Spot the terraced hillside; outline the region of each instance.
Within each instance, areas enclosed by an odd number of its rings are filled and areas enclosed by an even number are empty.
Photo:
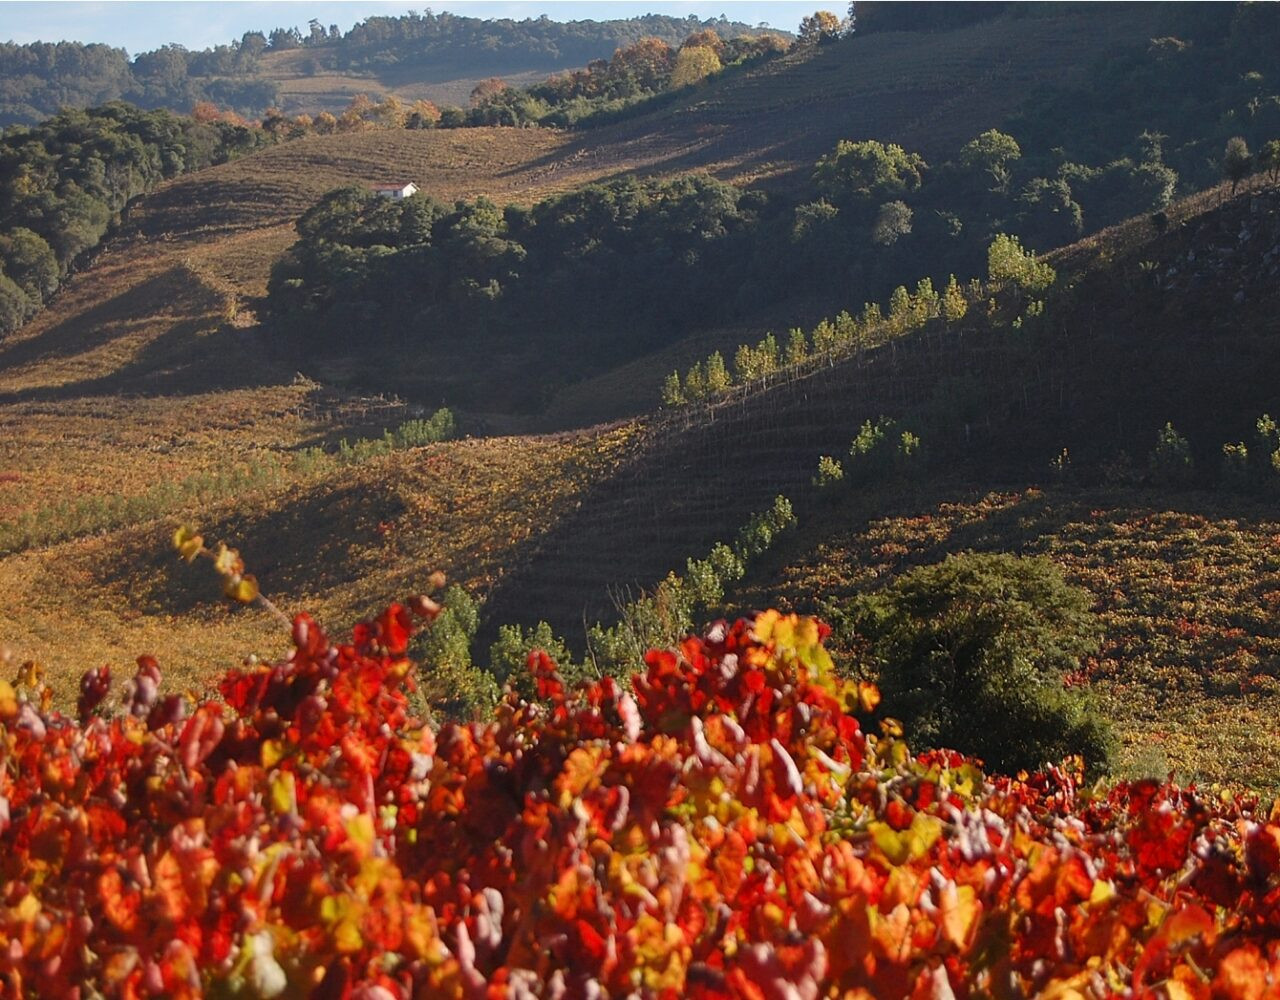
[[[56,665],[63,694],[85,664],[102,658],[124,663],[144,645],[180,662],[213,663],[229,649],[256,649],[273,634],[271,623],[213,610],[177,625],[158,602],[142,612],[132,597],[145,589],[143,562],[166,549],[165,535],[182,516],[206,523],[235,511],[272,513],[286,498],[331,487],[291,465],[297,450],[380,433],[413,415],[400,401],[341,393],[303,377],[265,341],[245,304],[263,291],[272,262],[292,238],[292,218],[332,185],[411,175],[446,199],[487,192],[512,200],[535,198],[566,182],[539,160],[552,157],[564,140],[553,133],[479,129],[436,133],[374,133],[306,140],[271,149],[267,156],[212,169],[192,185],[180,180],[134,208],[124,228],[41,314],[0,346],[0,634],[14,655]],[[542,446],[500,441],[462,454],[461,468],[506,469],[500,477],[519,496],[556,491],[573,446],[548,444],[547,458],[525,460]],[[494,571],[473,558],[449,559],[447,547],[423,555],[425,570],[456,567],[478,579]],[[72,638],[63,633],[69,606],[84,612],[92,624]],[[504,462],[541,470],[536,490]],[[342,516],[327,531],[366,539]],[[404,508],[393,501],[385,514],[397,518]],[[348,469],[345,486],[362,495]],[[361,474],[377,477],[378,462]]]
[[[928,486],[934,498],[1049,478],[1051,460],[1065,449],[1094,479],[1125,450],[1142,468],[1158,429],[1170,420],[1189,437],[1211,481],[1223,442],[1243,439],[1259,413],[1280,411],[1276,276],[1280,271],[1280,197],[1260,190],[1219,206],[1219,191],[1174,207],[1174,227],[1162,237],[1143,219],[1108,232],[1060,256],[1066,290],[1052,300],[1036,330],[1011,330],[1007,316],[979,317],[943,337],[929,331],[849,361],[701,408],[679,411],[645,425],[645,447],[613,477],[596,485],[578,509],[543,540],[524,571],[506,577],[486,608],[491,622],[547,618],[567,636],[582,637],[582,621],[608,616],[616,588],[650,586],[690,555],[701,555],[781,492],[795,501],[801,517],[824,518],[825,502],[810,484],[820,455],[843,455],[862,421],[888,414],[920,432],[933,459]],[[872,489],[854,503],[853,521],[876,514],[886,499]]]
[[[668,112],[647,116],[582,137],[577,146],[585,151],[608,147],[621,159],[654,160],[666,171],[705,169],[726,178],[799,178],[840,139],[873,137],[919,151],[929,160],[950,152],[984,130],[998,126],[1042,83],[1070,90],[1105,54],[1169,34],[1170,11],[1160,5],[1135,5],[1100,16],[1087,5],[1056,5],[1051,14],[1026,18],[1002,18],[963,29],[933,34],[894,32],[875,34],[793,54],[705,86]]]

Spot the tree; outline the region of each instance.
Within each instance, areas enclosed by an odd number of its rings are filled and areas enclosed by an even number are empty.
[[[702,45],[682,48],[676,55],[673,69],[670,78],[670,88],[674,90],[697,84],[722,68],[721,62],[714,49]]]
[[[1098,622],[1090,612],[1092,595],[1066,583],[1055,565],[1045,558],[966,552],[908,572],[879,593],[861,597],[847,607],[845,622],[867,641],[884,698],[883,711],[901,720],[914,744],[953,748],[982,758],[992,768],[1007,774],[1059,761],[1068,755],[1081,754],[1094,770],[1106,769],[1112,742],[1106,725],[1093,715],[1091,701],[1081,689],[1065,687],[1065,676],[1079,668],[1081,658],[1097,649]]]
[[[268,36],[269,46],[272,51],[288,50],[300,47],[302,43],[302,36],[295,26],[290,28],[277,28],[272,30]]]
[[[1280,139],[1271,139],[1263,146],[1258,155],[1258,165],[1260,169],[1267,171],[1271,182],[1275,184],[1280,173]]]
[[[713,29],[707,28],[694,33],[687,37],[681,46],[682,50],[691,48],[702,47],[709,48],[722,60],[726,50],[725,40]]]
[[[705,367],[705,385],[708,396],[714,396],[724,392],[732,386],[732,380],[727,370],[725,362],[720,352],[716,351],[707,359]]]
[[[33,310],[33,303],[18,285],[0,271],[0,335],[15,331],[26,320]]]
[[[842,28],[841,19],[835,14],[829,11],[819,10],[810,15],[804,17],[799,24],[798,43],[802,45],[816,45],[830,42],[839,38]]]
[[[982,177],[990,191],[1007,192],[1011,176],[1011,165],[1022,156],[1021,149],[1013,137],[993,129],[983,133],[962,147],[959,156],[959,163],[966,170]]]
[[[662,403],[669,407],[678,407],[686,402],[685,395],[678,370],[670,373],[664,380],[661,395]]]
[[[926,163],[918,154],[907,152],[896,144],[885,145],[875,140],[859,141],[840,140],[833,152],[825,155],[817,162],[813,181],[822,194],[833,202],[874,202],[878,204],[895,199],[919,189]]]
[[[941,306],[943,318],[949,323],[957,322],[967,314],[968,304],[964,295],[954,274],[952,273],[942,295]]]
[[[1193,460],[1189,444],[1170,422],[1158,433],[1156,445],[1149,456],[1149,470],[1153,480],[1163,485],[1177,486],[1186,484],[1191,480],[1193,473]]]
[[[877,245],[887,247],[896,243],[901,238],[912,233],[913,213],[911,208],[901,201],[892,201],[881,205],[872,228],[871,241]]]
[[[491,77],[478,82],[469,94],[471,107],[479,107],[506,91],[509,85],[499,77]]]
[[[1238,184],[1250,174],[1253,166],[1253,160],[1246,142],[1242,137],[1236,136],[1227,141],[1222,164],[1223,174],[1231,183],[1231,194],[1235,194]]]
[[[662,90],[666,87],[674,66],[676,54],[669,44],[655,37],[647,36],[639,39],[634,45],[617,50],[601,75],[606,76],[621,90],[629,92],[650,92]]]
[[[60,273],[57,260],[52,249],[44,239],[28,228],[17,227],[7,233],[0,235],[0,267],[24,292],[30,300],[38,306],[47,300],[58,287]]]
[[[1056,273],[1050,265],[1037,261],[1034,253],[1024,250],[1016,237],[998,233],[988,249],[988,264],[989,280],[994,283],[1010,283],[1022,291],[1037,292],[1048,288],[1056,278]]]

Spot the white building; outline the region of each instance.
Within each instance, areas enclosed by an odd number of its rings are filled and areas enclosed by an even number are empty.
[[[371,185],[372,190],[378,195],[396,200],[401,200],[409,197],[418,192],[419,188],[412,182],[406,183],[378,184]]]

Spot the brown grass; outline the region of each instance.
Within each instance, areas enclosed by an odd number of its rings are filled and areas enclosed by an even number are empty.
[[[438,568],[482,597],[519,560],[518,551],[557,522],[591,481],[603,475],[629,443],[627,429],[600,435],[458,441],[391,455],[350,470],[332,481],[303,481],[264,494],[234,499],[209,510],[175,511],[173,517],[0,560],[0,640],[17,660],[34,659],[43,664],[61,705],[69,703],[81,671],[104,661],[127,672],[135,655],[147,651],[161,658],[171,689],[203,689],[241,654],[279,655],[288,644],[278,622],[258,609],[230,607],[219,595],[216,581],[205,564],[186,565],[170,550],[169,537],[180,516],[191,519],[210,539],[237,545],[271,599],[289,613],[307,609],[335,631],[423,588],[430,572]]]

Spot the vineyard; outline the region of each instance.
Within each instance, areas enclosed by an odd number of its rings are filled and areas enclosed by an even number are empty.
[[[610,678],[567,691],[545,654],[530,657],[538,702],[507,698],[492,721],[432,730],[407,712],[413,665],[405,658],[415,612],[430,621],[440,606],[424,596],[355,628],[350,642],[333,644],[306,614],[293,619],[290,657],[225,673],[216,702],[159,696],[159,664],[145,656],[118,697],[121,713],[99,714],[113,690],[106,667],[84,675],[76,721],[47,712],[38,676],[0,685],[4,727],[4,898],[0,968],[8,994],[196,997],[216,992],[335,997],[618,995],[722,997],[1110,995],[1118,991],[1226,999],[1263,996],[1280,974],[1275,950],[1280,828],[1251,798],[1210,798],[1154,780],[1087,790],[1069,763],[1030,778],[988,779],[976,763],[947,752],[913,756],[890,721],[871,734],[857,720],[877,703],[875,687],[838,680],[815,621],[769,612],[650,653],[630,692]]]

